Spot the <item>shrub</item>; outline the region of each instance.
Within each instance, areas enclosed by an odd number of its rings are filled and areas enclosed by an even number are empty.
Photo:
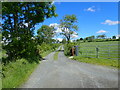
[[[64,53],[66,56],[70,56],[71,55],[71,51],[72,47],[76,45],[76,43],[68,43],[70,44],[65,44],[64,47]]]
[[[38,51],[39,49],[39,54],[40,54],[47,51],[52,51],[56,49],[56,48],[60,46],[60,44],[48,44],[44,43],[42,44],[37,46]]]

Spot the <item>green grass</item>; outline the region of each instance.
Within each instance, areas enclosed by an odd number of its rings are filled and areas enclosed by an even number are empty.
[[[58,60],[58,55],[60,51],[62,48],[61,46],[60,49],[55,52],[54,56],[54,60]]]
[[[0,90],[2,89],[2,74],[0,73]],[[0,62],[0,72],[2,71],[2,66]]]
[[[58,55],[59,51],[56,51],[54,55],[54,60],[58,60]]]
[[[55,49],[47,51],[41,54],[42,57],[44,57],[48,55],[50,53],[56,50],[58,47],[54,50]]]
[[[98,65],[109,66],[117,68],[120,68],[118,64],[118,58],[120,58],[120,56],[118,54],[119,47],[118,46],[118,41],[110,41],[108,42],[88,42],[78,43],[79,47],[79,56],[75,56],[74,55],[73,60],[76,60],[80,62],[89,63]],[[96,48],[97,46],[99,49],[98,54],[98,58],[95,57],[97,57]],[[113,44],[115,45],[112,45]]]
[[[118,41],[110,41],[106,42],[92,42],[78,43],[79,45],[79,55],[82,57],[96,57],[97,55],[96,48],[97,46],[99,50],[98,53],[99,58],[107,58],[116,59],[120,58],[119,54],[118,56],[118,51],[120,48],[118,46]]]
[[[34,62],[35,63],[30,63],[26,61],[28,60],[22,59],[20,60],[15,61],[17,62],[12,62],[5,66],[3,66],[3,72],[5,76],[2,80],[2,88],[14,88],[18,87],[27,80],[30,75],[34,70],[38,64]]]
[[[47,51],[43,53],[42,52],[41,56],[44,57],[48,55],[48,54],[52,52],[53,51]]]
[[[106,59],[92,58],[88,58],[76,56],[75,57],[74,55],[73,60],[76,60],[80,62],[89,63],[98,65],[109,66],[117,68],[120,68],[118,64],[118,60],[114,60]]]
[[[6,77],[2,78],[2,88],[16,88],[20,86],[28,79],[31,74],[35,69],[38,65],[39,64],[34,62],[32,63],[27,62],[27,60],[23,59],[19,60],[15,61],[17,62],[12,62],[8,64],[5,66],[3,66],[4,71],[3,72],[5,76]],[[52,49],[51,51],[47,51],[41,54],[42,57],[44,57],[53,51]]]

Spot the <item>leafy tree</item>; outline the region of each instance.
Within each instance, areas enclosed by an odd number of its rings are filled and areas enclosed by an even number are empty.
[[[74,24],[77,22],[77,19],[75,15],[67,15],[63,17],[64,18],[60,20],[60,27],[62,31],[61,35],[64,35],[67,40],[68,44],[69,43],[73,33],[74,33],[74,31],[78,30],[78,26]]]
[[[64,38],[62,41],[63,45],[64,44],[66,43],[66,39]]]
[[[2,5],[2,10],[3,28],[2,33],[3,37],[2,38],[4,42],[5,42],[3,47],[7,52],[9,59],[7,60],[10,60],[18,58],[31,58],[35,56],[36,46],[36,44],[34,40],[30,38],[34,37],[34,33],[35,25],[39,23],[44,21],[44,20],[53,16],[57,16],[55,12],[55,6],[50,3],[52,2],[12,2],[6,3],[8,2],[3,2]],[[4,60],[3,61],[4,63]]]
[[[112,36],[112,39],[116,39],[116,36]]]
[[[100,35],[98,35],[97,38],[100,39],[105,39],[106,35],[104,34]]]
[[[80,40],[83,40],[83,38],[80,38]]]
[[[54,33],[55,29],[52,27],[46,26],[48,25],[43,25],[40,29],[39,28],[37,32],[38,36],[37,35],[39,44],[42,44],[43,42],[47,43],[51,43],[52,41],[53,36],[54,38]]]

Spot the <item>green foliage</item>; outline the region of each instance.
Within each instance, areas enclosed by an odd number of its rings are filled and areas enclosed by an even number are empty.
[[[58,60],[58,56],[59,52],[63,49],[62,48],[61,46],[60,49],[55,52],[54,55],[54,60]]]
[[[59,44],[50,44],[42,43],[42,44],[37,46],[38,51],[39,49],[39,54],[40,54],[44,53],[42,52],[53,51],[57,48],[59,48],[57,47],[61,45]]]
[[[104,34],[100,35],[99,36],[98,34],[97,39],[105,39],[106,35]]]
[[[65,44],[66,43],[66,39],[63,39],[62,42],[62,44]]]
[[[83,38],[80,38],[80,40],[83,40]]]
[[[2,88],[16,88],[28,79],[28,78],[33,71],[37,65],[37,63],[29,63],[26,59],[22,59],[20,60],[16,60],[16,62],[10,62],[9,64],[5,65],[2,66],[3,75],[2,80]]]
[[[111,66],[116,68],[120,68],[118,64],[118,60],[115,60],[105,59],[91,58],[87,58],[78,56],[74,56],[73,59],[74,60],[76,60],[80,62],[89,63],[99,65],[107,66]]]
[[[86,41],[90,42],[94,41],[95,37],[96,36],[91,36],[84,38],[83,42],[84,41],[85,42]]]
[[[54,60],[58,60],[58,55],[59,51],[56,51],[54,55]]]
[[[2,59],[3,63],[7,63],[7,62],[15,60],[21,58],[30,58],[26,60],[29,60],[30,62],[34,61],[35,60],[39,60],[39,55],[36,53],[37,49],[37,45],[36,41],[31,38],[34,37],[34,33],[35,25],[44,21],[44,20],[53,16],[56,16],[55,10],[55,6],[53,5],[49,2],[12,2],[6,3],[8,2],[3,2],[2,4],[3,8],[2,9],[3,27],[2,34],[3,34],[2,38],[4,42],[3,47],[7,53],[8,57],[7,59]],[[32,61],[31,60],[32,57]]]
[[[8,63],[7,65],[3,65],[2,68],[3,73],[2,78],[3,76],[3,81],[2,85],[3,83],[3,88],[16,88],[25,82],[33,71],[38,64],[38,61],[37,63],[35,62],[31,63],[27,61],[33,61],[31,57],[31,60],[22,59],[18,60],[17,59],[14,63],[13,61]],[[44,52],[39,52],[39,55],[40,53],[42,57],[44,57],[54,50],[55,47],[55,49],[61,44],[56,44],[50,45],[46,44],[42,44],[42,46],[38,46],[38,48],[37,46],[38,50],[42,50]],[[43,47],[45,46],[45,48],[41,48]],[[47,50],[48,49],[50,50]]]
[[[112,39],[116,39],[116,36],[112,36]]]
[[[75,15],[74,14],[72,15],[67,15],[63,17],[64,18],[60,20],[60,25],[61,31],[62,29],[61,35],[65,36],[65,39],[66,37],[68,44],[70,42],[71,36],[74,32],[74,31],[78,30],[78,26],[74,24],[77,22],[77,19]]]
[[[71,56],[71,51],[72,47],[73,47],[78,44],[74,43],[68,43],[70,44],[65,44],[64,47],[64,54],[67,56]]]
[[[42,25],[40,29],[38,29],[37,34],[38,34],[37,37],[38,44],[40,44],[44,42],[45,43],[52,43],[52,37],[54,37],[54,33],[55,29],[52,27],[50,27],[46,25]]]

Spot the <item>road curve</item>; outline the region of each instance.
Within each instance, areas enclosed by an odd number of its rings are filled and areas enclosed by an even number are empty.
[[[69,60],[68,58],[64,56],[64,54],[63,50],[61,50],[58,55],[58,60],[53,60],[53,56],[55,52],[50,53],[49,55],[45,57],[45,58],[37,68],[32,74],[29,78],[28,81],[23,84],[20,88],[118,88],[118,71],[117,69],[109,68],[107,67],[90,64],[78,62],[73,60]]]

